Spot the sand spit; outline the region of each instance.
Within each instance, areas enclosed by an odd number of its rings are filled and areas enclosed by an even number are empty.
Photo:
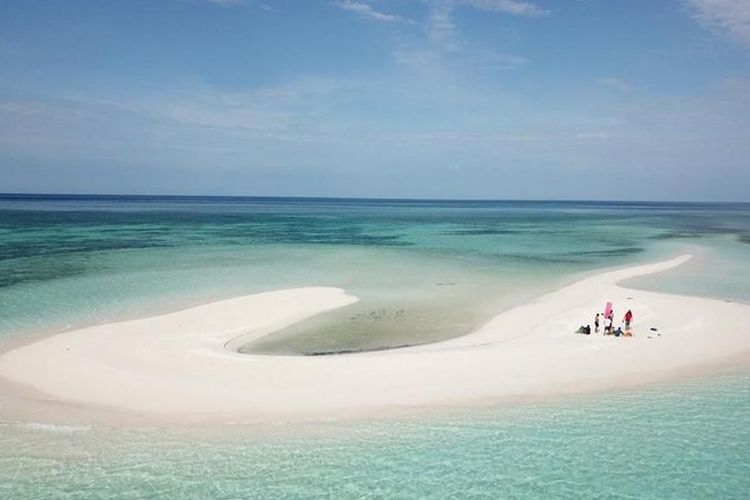
[[[503,400],[597,390],[662,380],[723,362],[750,351],[750,306],[738,303],[633,290],[617,285],[624,279],[674,268],[690,258],[686,255],[663,262],[620,269],[592,276],[496,316],[474,333],[447,341],[404,349],[317,357],[238,354],[235,350],[239,343],[265,335],[322,312],[349,305],[357,300],[340,289],[318,287],[275,291],[220,301],[161,316],[95,326],[53,335],[11,350],[0,356],[0,377],[17,386],[28,388],[29,398],[42,394],[52,400],[106,413],[129,414],[161,421],[198,421],[234,422],[279,419],[337,418],[396,408],[483,404]],[[630,308],[635,314],[633,339],[572,334],[579,325],[591,323],[606,301],[613,301],[618,320]]]

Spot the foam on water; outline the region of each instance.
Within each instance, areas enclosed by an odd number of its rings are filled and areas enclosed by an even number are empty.
[[[20,428],[55,434],[69,434],[85,432],[92,430],[91,426],[85,425],[64,425],[48,423],[28,422],[30,423],[23,423],[15,424]]]

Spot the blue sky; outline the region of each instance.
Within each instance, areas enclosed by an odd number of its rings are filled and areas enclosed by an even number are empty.
[[[546,199],[750,200],[750,0],[537,0],[198,0],[68,1],[4,0],[0,6],[0,192],[128,193]]]

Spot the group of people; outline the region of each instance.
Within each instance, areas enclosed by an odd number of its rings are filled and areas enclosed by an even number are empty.
[[[633,319],[633,314],[630,309],[625,313],[621,325],[617,327],[617,329],[614,328],[614,310],[610,309],[608,315],[597,313],[594,320],[595,327],[594,332],[598,334],[600,325],[600,319],[604,317],[604,324],[603,335],[628,336],[632,336],[632,331],[631,326]]]
[[[632,330],[631,326],[633,321],[633,314],[630,309],[626,312],[620,325],[615,330],[614,323],[614,310],[610,308],[608,303],[608,310],[604,313],[597,313],[594,319],[594,333],[599,333],[600,326],[603,322],[603,335],[613,335],[617,337],[621,336],[626,337],[632,337]],[[591,334],[591,329],[590,324],[579,328],[576,333]]]

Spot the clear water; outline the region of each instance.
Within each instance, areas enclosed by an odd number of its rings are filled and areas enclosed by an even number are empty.
[[[289,354],[376,348],[424,342],[467,333],[501,309],[597,269],[659,259],[690,251],[697,258],[680,269],[631,281],[631,286],[750,302],[750,205],[547,202],[476,202],[202,198],[0,196],[0,338],[156,313],[214,299],[291,286],[320,285],[341,286],[362,299],[358,304],[326,314],[244,347],[253,351]],[[268,427],[185,430],[114,430],[9,422],[0,425],[0,498],[184,497],[215,498],[403,497],[747,498],[749,473],[750,373],[648,388],[633,392],[575,398],[561,402],[378,421]]]
[[[750,489],[750,375],[737,375],[599,396],[578,397],[559,402],[386,421],[343,422],[254,428],[227,428],[216,430],[108,430],[16,424],[0,426],[0,498],[267,498],[271,499],[336,498],[676,498],[746,498]]]
[[[0,336],[54,330],[177,309],[208,300],[292,286],[327,285],[343,287],[360,298],[362,302],[295,326],[246,348],[260,352],[297,353],[376,348],[424,342],[468,333],[501,309],[594,269],[674,255],[687,247],[728,250],[714,260],[724,266],[718,277],[696,266],[687,282],[691,290],[739,300],[750,300],[750,287],[744,286],[750,245],[750,210],[747,205],[616,204],[569,202],[470,202],[222,198],[94,197],[39,197],[5,196],[0,197]]]

